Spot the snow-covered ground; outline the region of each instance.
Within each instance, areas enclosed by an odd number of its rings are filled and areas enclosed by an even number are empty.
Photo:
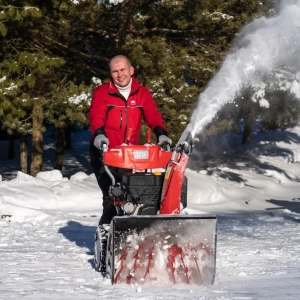
[[[273,131],[263,134],[255,134],[251,143],[241,146],[239,136],[228,137],[224,135],[211,143],[211,148],[207,152],[197,142],[186,173],[189,179],[188,202],[187,212],[191,214],[205,212],[218,215],[217,266],[215,284],[207,287],[185,285],[168,287],[158,285],[146,286],[111,285],[109,279],[103,277],[94,270],[93,255],[93,240],[96,227],[102,211],[101,193],[91,172],[88,160],[89,133],[83,131],[73,132],[73,149],[66,151],[66,158],[63,172],[51,170],[54,142],[49,136],[45,136],[45,171],[36,178],[20,173],[16,173],[19,158],[9,161],[5,159],[8,142],[0,142],[0,173],[2,177],[0,184],[0,299],[115,299],[145,299],[149,300],[168,299],[299,299],[300,258],[300,127],[284,131]]]

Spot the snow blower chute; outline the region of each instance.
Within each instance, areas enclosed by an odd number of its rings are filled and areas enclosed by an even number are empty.
[[[215,275],[216,261],[216,229],[217,221],[215,216],[202,214],[196,215],[183,214],[181,210],[187,206],[187,179],[184,174],[187,163],[192,150],[192,140],[190,132],[185,131],[172,151],[153,144],[139,145],[122,145],[116,148],[104,152],[104,162],[106,170],[112,179],[112,185],[109,192],[113,195],[118,216],[114,217],[110,225],[106,253],[106,268],[113,284],[121,283],[134,284],[152,283],[165,284],[172,284],[183,283],[201,285],[208,285],[213,283]],[[101,255],[99,247],[99,237],[97,231],[95,237],[95,264],[97,269]],[[118,177],[114,171],[122,169],[121,182],[115,182]],[[151,137],[147,136],[148,143]]]

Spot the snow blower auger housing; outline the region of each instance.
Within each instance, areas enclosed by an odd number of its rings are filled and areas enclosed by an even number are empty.
[[[187,179],[184,175],[186,166],[192,149],[192,141],[190,133],[185,131],[176,146],[170,152],[170,145],[166,150],[159,146],[150,144],[142,145],[130,145],[124,144],[114,149],[104,151],[104,162],[106,171],[112,179],[110,193],[114,198],[117,216],[113,218],[109,230],[106,253],[106,269],[111,279],[112,284],[122,283],[133,284],[156,283],[164,285],[181,283],[201,285],[208,285],[213,283],[215,275],[216,261],[216,239],[217,221],[215,216],[201,214],[197,215],[179,214],[187,205]],[[95,242],[95,265],[99,265],[101,255],[99,247],[99,238],[96,231]],[[120,182],[115,178],[121,178]],[[121,175],[118,173],[122,169]]]

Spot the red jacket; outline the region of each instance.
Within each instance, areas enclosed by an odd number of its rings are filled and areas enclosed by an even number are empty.
[[[134,77],[132,77],[132,82],[131,91],[127,100],[120,94],[117,88],[112,81],[109,82],[97,87],[93,95],[91,105],[89,112],[89,119],[93,138],[99,134],[105,134],[109,140],[109,148],[113,148],[127,142],[126,137],[128,129],[132,128],[132,134],[129,142],[132,144],[138,144],[140,136],[141,123],[143,118],[147,126],[155,133],[157,137],[162,134],[167,135],[166,129],[163,120],[161,113],[158,110],[155,102],[150,92],[147,88],[140,85]]]

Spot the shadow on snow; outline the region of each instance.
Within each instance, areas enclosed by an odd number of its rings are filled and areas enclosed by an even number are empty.
[[[204,169],[206,170],[209,176],[214,174],[221,178],[241,183],[246,181],[238,173],[239,170],[245,170],[250,169],[258,174],[264,174],[268,171],[274,171],[283,175],[291,181],[295,181],[300,182],[300,178],[292,178],[283,170],[279,167],[271,164],[266,161],[262,161],[261,157],[281,157],[288,162],[293,163],[297,162],[293,151],[278,145],[277,143],[282,142],[289,144],[293,143],[300,144],[300,136],[292,132],[276,130],[253,135],[252,140],[243,145],[241,142],[241,135],[224,134],[208,138],[200,136],[198,141],[195,141],[193,152],[188,164],[188,168],[197,172]],[[224,170],[224,168],[229,168],[238,172]]]
[[[78,247],[87,249],[87,254],[90,255],[94,255],[94,237],[96,230],[96,226],[91,226],[83,225],[80,223],[76,221],[69,221],[66,226],[59,229],[59,233],[61,233],[64,237],[70,241],[75,243]],[[89,259],[88,261],[92,266],[94,269],[94,261],[93,259]]]

